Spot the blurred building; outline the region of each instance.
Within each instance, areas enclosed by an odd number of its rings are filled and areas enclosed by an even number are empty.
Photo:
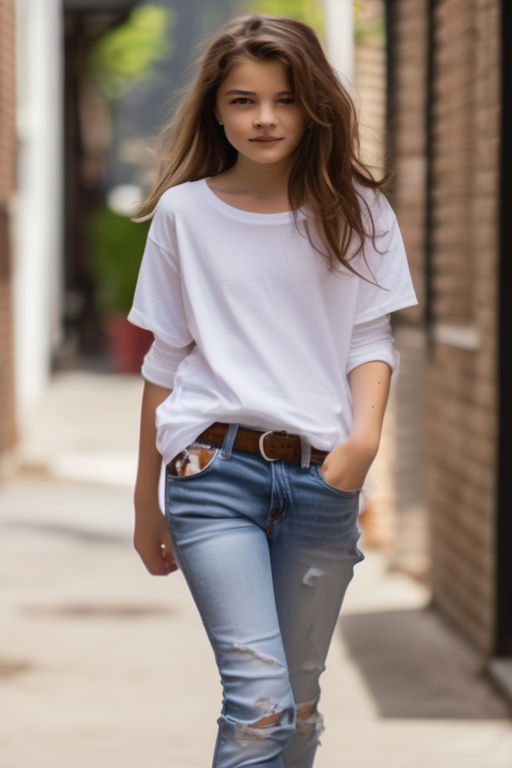
[[[67,57],[63,41],[68,17],[97,13],[96,34],[122,19],[134,2],[114,0],[105,3],[52,0],[35,4],[27,0],[0,0],[0,83],[2,108],[0,130],[0,348],[1,359],[0,390],[0,459],[3,465],[13,455],[17,436],[22,435],[46,389],[54,361],[65,341],[64,317],[66,310],[64,255],[68,220],[65,194],[73,186],[64,184],[74,165],[65,161],[63,146],[76,138],[66,124],[66,82],[74,80],[76,58]]]
[[[8,469],[14,459],[17,445],[41,401],[55,365],[75,363],[95,345],[94,288],[90,256],[84,238],[84,217],[88,210],[104,200],[106,189],[105,176],[108,130],[103,124],[105,108],[90,96],[86,78],[88,52],[97,40],[109,30],[125,22],[133,8],[145,0],[47,0],[43,3],[27,0],[0,0],[0,247],[0,465]],[[203,0],[161,0],[174,8],[181,30],[179,52],[190,53],[190,36],[204,34],[204,28],[191,30],[200,15],[204,27],[208,6]],[[208,17],[215,26],[230,3],[226,0]],[[164,71],[159,80],[166,82]]]
[[[431,546],[431,579],[434,605],[481,651],[483,659],[498,657],[493,667],[507,668],[506,659],[512,657],[512,561],[507,550],[512,539],[512,519],[506,486],[511,433],[508,370],[510,366],[511,296],[510,243],[511,215],[507,173],[511,165],[507,138],[510,134],[510,55],[511,9],[498,0],[390,0],[387,4],[389,142],[396,172],[393,203],[400,221],[421,305],[402,313],[396,331],[408,375],[401,375],[396,403],[396,483],[398,518],[397,543],[423,503],[429,513]],[[396,551],[397,562],[406,562],[407,551]]]
[[[0,0],[0,471],[2,467],[2,459],[12,451],[16,438],[14,403],[13,323],[12,292],[12,231],[10,223],[16,188],[16,149],[15,48],[14,39],[15,25],[14,0]]]

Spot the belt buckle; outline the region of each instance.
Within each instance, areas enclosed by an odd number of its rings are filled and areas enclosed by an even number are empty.
[[[272,458],[267,455],[264,448],[264,443],[265,437],[272,434],[285,435],[287,434],[286,431],[279,431],[272,430],[264,432],[260,435],[258,444],[260,453],[265,460],[269,462],[277,461],[279,458]]]

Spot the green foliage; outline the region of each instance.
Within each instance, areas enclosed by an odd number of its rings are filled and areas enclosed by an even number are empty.
[[[120,95],[131,83],[147,79],[152,76],[154,63],[159,59],[169,38],[172,19],[172,12],[167,8],[156,5],[146,5],[134,9],[123,24],[114,28],[98,39],[91,51],[89,59],[89,74],[93,79],[102,84],[110,95]]]
[[[383,15],[379,15],[371,17],[366,13],[364,3],[359,0],[354,0],[353,6],[354,8],[354,35],[356,43],[368,40],[385,40],[385,27]]]
[[[97,289],[96,297],[101,312],[105,314],[119,312],[126,313],[131,305],[139,267],[150,223],[135,224],[131,220],[108,209],[104,208],[90,216],[87,222],[87,233]]]
[[[250,0],[242,4],[242,11],[248,13],[257,13],[286,16],[297,19],[310,25],[317,33],[322,40],[324,37],[324,28],[325,20],[323,6],[321,0]]]

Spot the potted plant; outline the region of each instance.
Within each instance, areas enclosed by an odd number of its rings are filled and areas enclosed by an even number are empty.
[[[149,225],[147,223],[135,224],[128,218],[105,207],[93,213],[89,218],[87,227],[96,286],[96,300],[103,322],[109,354],[113,369],[118,372],[135,372],[139,370],[144,356],[152,341],[152,334],[129,323],[126,317],[131,305],[138,272]]]

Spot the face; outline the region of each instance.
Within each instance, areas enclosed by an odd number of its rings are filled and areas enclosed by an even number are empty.
[[[289,158],[298,146],[304,134],[305,122],[301,111],[297,105],[284,69],[281,63],[274,61],[255,61],[247,60],[234,65],[217,90],[215,117],[224,127],[226,138],[242,157],[256,163],[274,163],[281,162]]]

